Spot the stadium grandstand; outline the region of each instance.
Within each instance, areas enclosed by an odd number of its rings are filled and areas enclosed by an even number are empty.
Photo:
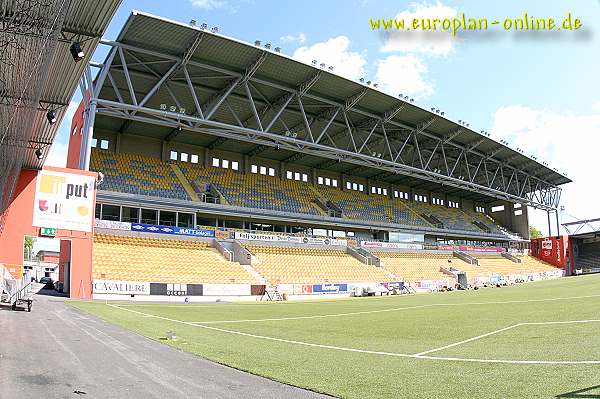
[[[570,182],[568,177],[481,132],[472,131],[464,122],[452,122],[437,110],[424,110],[406,96],[393,97],[365,83],[346,80],[322,65],[300,63],[274,49],[233,39],[202,27],[195,27],[134,10],[115,40],[103,39],[100,43],[110,50],[75,117],[70,130],[83,133],[74,137],[69,146],[69,167],[88,169],[100,174],[95,215],[97,229],[109,237],[115,227],[149,240],[144,249],[169,235],[202,237],[213,248],[206,253],[191,245],[190,252],[214,261],[217,251],[227,260],[249,269],[252,284],[309,284],[410,281],[417,285],[423,280],[452,283],[457,271],[469,274],[468,281],[499,275],[554,272],[556,266],[540,267],[501,252],[525,252],[529,247],[528,206],[555,213],[560,199],[560,185]],[[114,274],[95,270],[107,266],[106,259],[119,259],[118,264],[132,263],[114,252],[93,252],[104,256],[94,260],[94,280],[129,280],[116,263]],[[389,243],[398,253],[380,259],[361,243]],[[175,270],[147,274],[160,284],[182,282]],[[183,259],[176,249],[165,252],[161,265],[173,265]],[[480,259],[467,253],[494,251],[494,257]],[[95,238],[95,246],[120,247]],[[225,276],[219,283],[247,280]],[[311,239],[318,248],[299,248]],[[214,282],[209,266],[205,283]],[[451,259],[454,273],[446,267]],[[161,39],[166,36],[174,38],[168,43]],[[130,250],[120,246],[123,256]],[[201,283],[196,276],[189,283]]]
[[[562,186],[571,181],[567,176],[462,121],[449,120],[441,110],[420,108],[410,96],[385,93],[369,82],[346,80],[325,64],[300,62],[261,42],[246,43],[192,21],[186,24],[133,10],[115,39],[101,38],[120,1],[0,0],[0,95],[0,304],[31,311],[34,296],[41,310],[31,313],[4,312],[0,335],[0,393],[21,398],[90,396],[112,398],[197,397],[351,397],[484,397],[572,397],[597,390],[597,309],[599,276],[561,277],[600,272],[597,219],[562,225],[571,236],[560,236],[558,212]],[[71,121],[66,168],[43,165],[76,86],[83,97]],[[529,237],[529,208],[547,211],[549,237]],[[55,244],[38,262],[24,261],[24,248],[31,252],[38,236]],[[98,45],[108,50],[102,63],[89,61]],[[557,236],[552,236],[551,213],[555,213]]]
[[[114,41],[91,36],[68,86],[60,86],[63,103],[51,112],[60,118],[79,77],[83,99],[72,121],[66,169],[96,178],[94,215],[87,214],[88,203],[74,208],[74,214],[95,226],[82,228],[81,244],[61,242],[60,278],[70,296],[110,298],[135,291],[150,298],[167,293],[201,297],[262,295],[271,285],[289,294],[350,293],[356,287],[378,285],[409,286],[416,289],[433,289],[460,284],[465,287],[495,281],[529,280],[563,275],[565,261],[541,263],[525,255],[530,248],[528,208],[544,209],[550,215],[559,206],[561,186],[571,179],[482,132],[476,133],[466,123],[450,121],[439,110],[419,108],[408,96],[390,96],[367,83],[347,80],[323,65],[301,63],[281,53],[279,49],[239,41],[202,26],[195,27],[134,10]],[[19,167],[40,169],[46,153],[29,146]],[[88,55],[97,43],[109,49],[103,63],[89,63]],[[102,32],[113,8],[95,9],[106,18],[89,29]],[[84,267],[78,268],[73,276],[77,245],[82,245]],[[51,143],[57,125],[46,122],[45,145]],[[56,219],[49,227],[68,228]],[[47,118],[51,113],[38,111],[37,119]],[[73,40],[57,40],[67,49]],[[36,212],[48,212],[45,201]]]

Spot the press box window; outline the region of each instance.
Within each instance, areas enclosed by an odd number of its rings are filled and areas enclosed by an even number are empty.
[[[199,159],[197,154],[192,154],[191,157],[191,163],[196,164],[197,164]]]
[[[239,163],[236,161],[232,161],[231,164],[231,169],[237,171],[239,170]]]
[[[178,155],[177,151],[170,151],[170,160],[176,160],[178,159]]]
[[[258,166],[256,165],[251,165],[251,173],[257,174],[258,172]]]
[[[217,158],[212,158],[212,166],[215,167],[219,167],[220,165],[220,160]]]
[[[109,147],[109,141],[104,139],[103,138],[100,142],[100,148],[103,149],[108,149]]]
[[[184,152],[180,153],[180,160],[183,162],[188,162],[188,157],[190,156],[186,153],[182,153]]]

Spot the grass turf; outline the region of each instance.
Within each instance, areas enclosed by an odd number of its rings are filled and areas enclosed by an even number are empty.
[[[161,342],[223,364],[286,383],[337,396],[351,398],[390,398],[395,397],[431,398],[452,396],[486,398],[509,397],[578,397],[582,395],[600,395],[600,364],[532,364],[477,362],[416,358],[357,352],[298,344],[303,343],[398,354],[414,354],[445,346],[517,324],[600,319],[600,275],[587,276],[545,281],[497,289],[395,297],[280,303],[192,304],[181,305],[122,303],[110,306],[102,302],[69,302],[75,307],[156,340],[165,336],[167,331],[176,331],[179,340]],[[574,324],[525,324],[468,342],[427,354],[432,357],[526,361],[600,361],[600,321]],[[246,335],[232,334],[222,330],[239,332]]]

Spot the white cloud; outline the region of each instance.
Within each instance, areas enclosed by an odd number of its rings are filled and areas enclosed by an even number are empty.
[[[410,55],[399,56],[393,55],[378,61],[375,79],[383,90],[394,96],[400,93],[420,99],[431,96],[434,92],[433,85],[425,79],[428,71],[426,66],[418,56]]]
[[[189,0],[192,6],[206,10],[217,10],[219,9],[224,10],[228,10],[232,12],[237,9],[231,5],[228,0]]]
[[[285,36],[280,37],[280,41],[284,43],[292,43],[297,42],[301,44],[305,43],[307,39],[306,35],[301,32],[296,35],[295,36],[290,34]]]
[[[311,46],[300,47],[294,52],[293,57],[299,60],[309,63],[313,60],[317,60],[319,64],[324,63],[328,66],[334,66],[334,72],[351,79],[356,79],[365,76],[365,66],[367,61],[363,54],[356,52],[348,51],[350,40],[345,36],[339,36],[331,38],[324,42],[315,43]]]
[[[431,5],[426,2],[420,3],[413,3],[409,5],[409,9],[401,12],[396,17],[397,20],[403,20],[406,28],[410,27],[412,30],[399,30],[388,33],[384,45],[380,50],[384,52],[415,52],[441,56],[445,56],[451,53],[454,49],[456,42],[456,37],[452,36],[451,32],[439,29],[435,30],[413,30],[411,26],[413,19],[436,19],[453,18],[458,14],[455,9],[438,2]],[[442,23],[438,23],[439,28]]]
[[[593,110],[600,113],[600,101],[598,102],[593,106]]]
[[[494,115],[494,124],[491,130],[494,136],[506,139],[515,147],[522,148],[526,155],[536,155],[539,161],[545,161],[549,165],[567,173],[574,182],[563,186],[561,204],[565,206],[567,213],[581,219],[600,216],[600,209],[597,205],[597,199],[600,194],[596,164],[598,147],[600,149],[600,109],[588,114],[569,112],[557,112],[541,109],[536,109],[521,105],[512,105],[499,108]],[[547,232],[547,218],[545,212],[536,212],[531,215],[531,222],[545,233]],[[553,234],[556,234],[555,219],[552,215]],[[565,221],[571,221],[571,217],[565,217]]]
[[[67,145],[63,143],[55,141],[52,145],[48,154],[45,161],[44,165],[46,166],[65,167],[67,158]]]

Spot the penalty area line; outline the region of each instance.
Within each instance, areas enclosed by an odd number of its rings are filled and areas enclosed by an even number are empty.
[[[519,323],[483,334],[474,337],[450,344],[441,347],[435,348],[415,354],[416,356],[420,356],[431,353],[440,351],[464,344],[487,337],[493,335],[518,327],[522,326],[533,325],[554,325],[575,324],[579,324],[600,322],[600,320],[594,319],[587,320],[580,320],[558,321],[534,322],[525,322]]]
[[[360,353],[385,356],[401,358],[406,358],[430,360],[438,360],[458,362],[483,363],[516,364],[536,364],[559,365],[581,365],[600,364],[600,360],[576,361],[553,361],[531,360],[515,360],[493,359],[460,358],[452,357],[441,357],[413,354],[409,354],[359,349],[319,344],[260,335],[231,330],[179,320],[161,316],[158,316],[126,308],[111,304],[106,305],[124,311],[133,313],[138,315],[190,326],[193,327],[229,334],[265,340],[317,348],[335,350],[347,352]]]

